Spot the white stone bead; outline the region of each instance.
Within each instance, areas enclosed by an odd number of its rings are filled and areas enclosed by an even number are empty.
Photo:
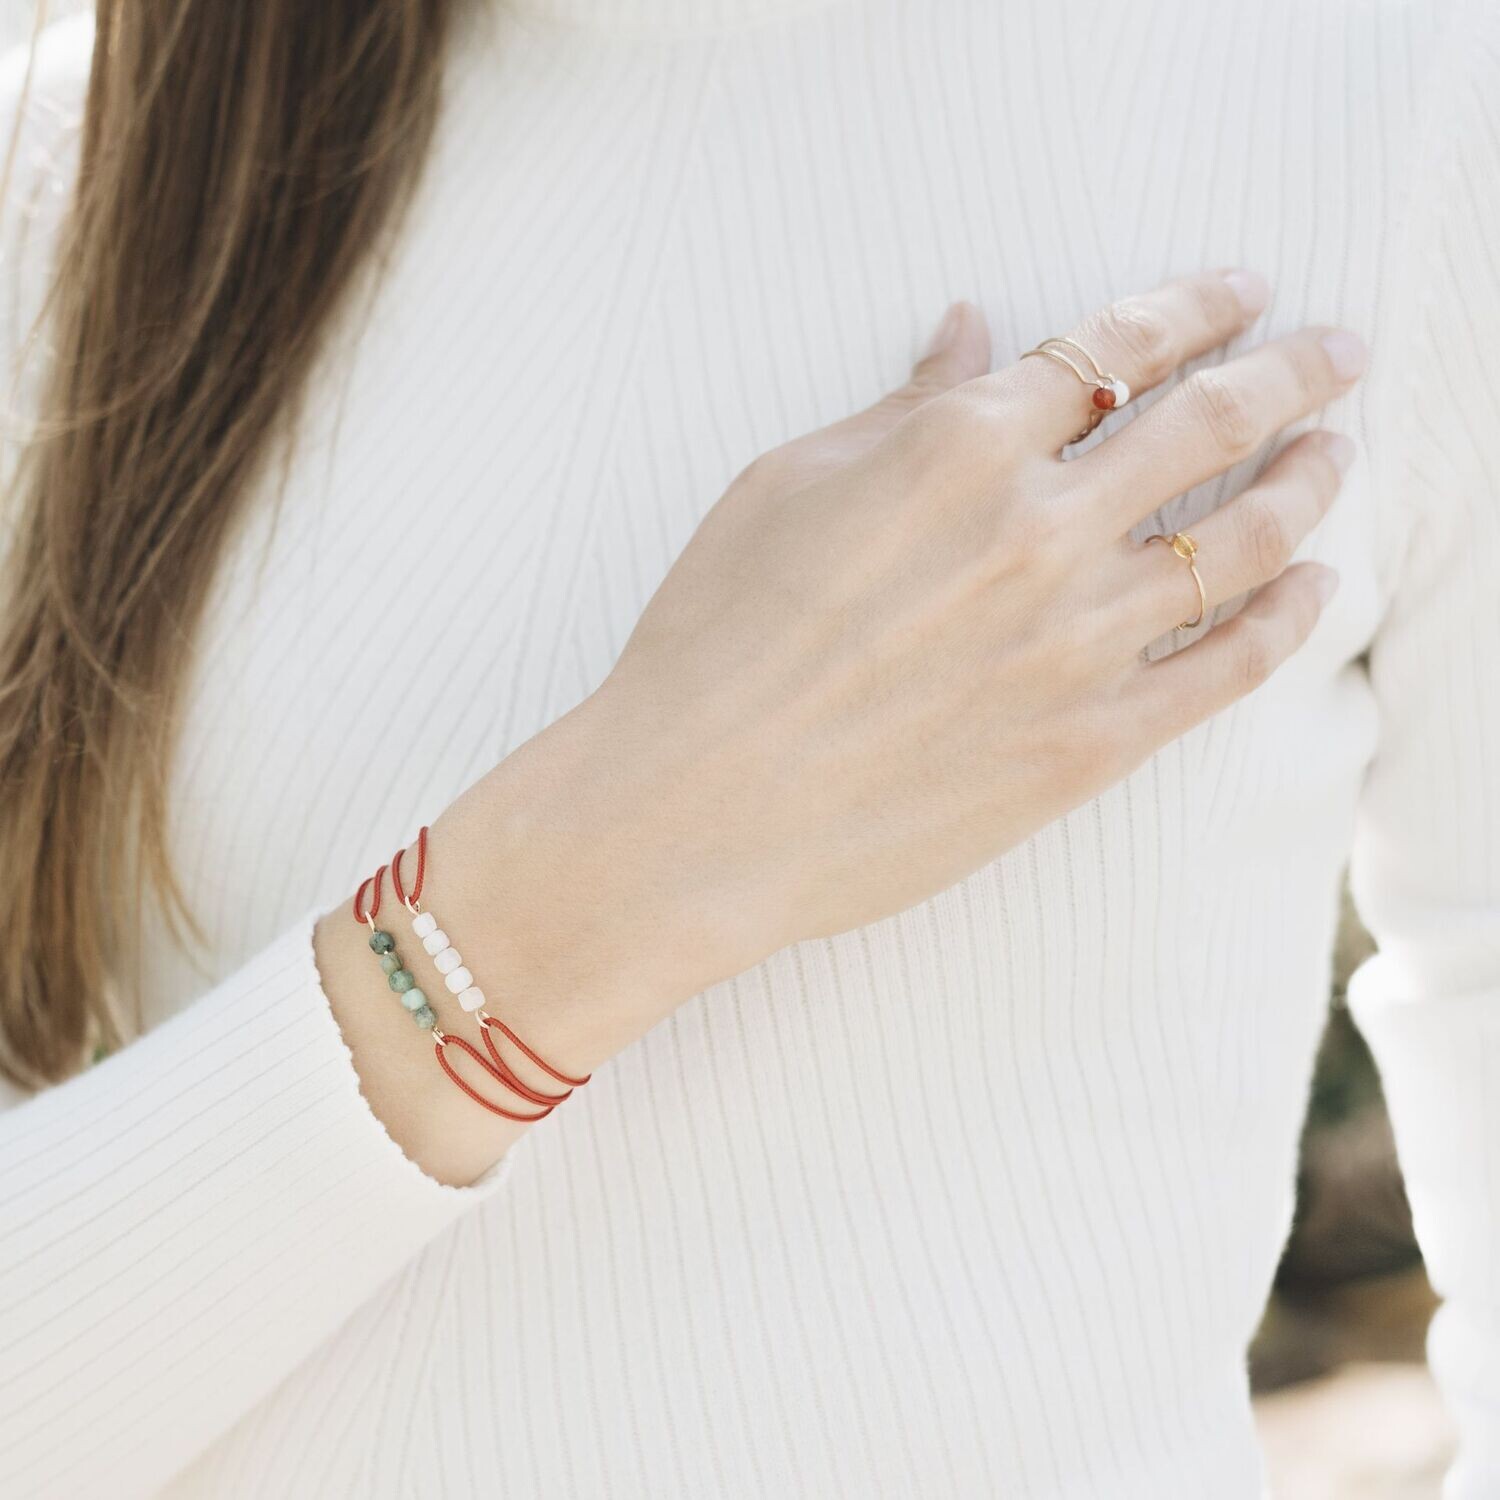
[[[465,1012],[474,1012],[485,1005],[485,997],[483,991],[476,986],[471,985],[460,993],[458,997],[461,1006]]]
[[[461,967],[462,960],[458,951],[449,945],[440,950],[434,957],[435,968],[442,974],[447,975]]]
[[[450,992],[457,995],[473,986],[474,980],[472,973],[465,967],[460,966],[445,975],[445,983]]]
[[[436,919],[434,915],[428,912],[422,912],[412,918],[411,925],[414,935],[420,939],[424,939],[436,929]]]
[[[439,929],[428,933],[422,939],[424,949],[430,955],[437,955],[450,945],[450,941],[447,935]]]

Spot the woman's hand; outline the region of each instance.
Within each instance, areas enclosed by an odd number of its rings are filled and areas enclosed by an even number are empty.
[[[845,930],[907,907],[958,879],[1128,773],[1164,743],[1254,688],[1307,637],[1335,580],[1321,565],[1286,567],[1293,548],[1333,501],[1350,444],[1315,432],[1292,442],[1255,485],[1194,528],[1209,607],[1264,584],[1235,618],[1154,664],[1142,648],[1198,610],[1190,569],[1170,548],[1133,542],[1126,532],[1174,495],[1229,468],[1287,425],[1341,395],[1359,374],[1363,349],[1350,334],[1307,330],[1195,375],[1085,456],[1063,463],[1059,451],[1084,425],[1090,390],[1052,360],[1026,359],[992,376],[981,315],[960,304],[908,385],[869,410],[755,460],[711,511],[649,605],[608,681],[567,724],[602,771],[565,777],[525,815],[526,827],[554,850],[561,822],[572,887],[641,926],[652,967],[676,998],[798,939]],[[1180,281],[1091,317],[1073,336],[1136,392],[1241,331],[1265,300],[1255,277],[1209,274]],[[540,926],[565,943],[568,921],[557,912]]]
[[[960,304],[905,387],[863,413],[758,458],[714,507],[653,598],[610,677],[589,700],[503,762],[433,825],[430,902],[532,1039],[564,1066],[592,1068],[698,990],[799,939],[846,930],[902,909],[942,889],[1127,774],[1161,745],[1254,688],[1306,638],[1332,589],[1334,574],[1315,563],[1287,567],[1291,551],[1332,502],[1350,449],[1346,439],[1315,432],[1290,443],[1254,486],[1193,527],[1209,607],[1257,588],[1234,618],[1150,664],[1142,648],[1198,609],[1189,567],[1170,548],[1133,542],[1127,532],[1173,496],[1231,467],[1284,427],[1342,394],[1359,375],[1363,349],[1350,334],[1307,330],[1195,375],[1084,456],[1063,463],[1060,450],[1085,425],[1090,389],[1051,359],[1026,359],[992,376],[981,315]],[[1184,279],[1093,316],[1072,335],[1109,371],[1140,392],[1242,330],[1264,303],[1264,287],[1243,273]],[[504,1146],[499,1138],[435,1156],[459,1180]],[[442,1117],[423,1105],[420,1132],[430,1138]]]

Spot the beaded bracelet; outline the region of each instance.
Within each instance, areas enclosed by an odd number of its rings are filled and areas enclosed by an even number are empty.
[[[485,1056],[464,1039],[447,1035],[438,1027],[436,1014],[412,973],[402,963],[391,934],[375,925],[381,902],[383,876],[387,867],[382,865],[373,876],[362,882],[354,897],[353,914],[356,920],[370,928],[369,945],[378,958],[388,983],[419,1026],[432,1033],[436,1058],[444,1072],[464,1093],[491,1112],[514,1121],[528,1123],[544,1118],[551,1110],[551,1104],[535,1114],[517,1113],[485,1098],[458,1074],[446,1055],[448,1046],[456,1046],[492,1077],[509,1087],[502,1075]],[[373,884],[373,895],[368,910],[362,910],[364,893]],[[399,877],[393,877],[393,883],[399,886]]]
[[[466,1012],[474,1014],[490,1059],[485,1070],[517,1095],[550,1111],[588,1081],[590,1076],[572,1077],[548,1063],[504,1022],[486,1010],[486,997],[446,934],[438,925],[435,915],[421,909],[420,897],[426,874],[428,829],[424,825],[417,836],[417,877],[409,894],[402,885],[401,866],[405,848],[396,852],[390,865],[394,890],[410,915],[413,934],[420,941],[448,988]],[[549,1093],[530,1087],[515,1072],[493,1039],[496,1030],[543,1072],[565,1086],[561,1093]],[[439,1049],[439,1059],[461,1087],[466,1087],[450,1070]]]
[[[395,947],[395,940],[389,932],[376,928],[374,919],[378,913],[381,901],[383,879],[387,867],[382,865],[373,877],[367,878],[359,887],[354,898],[353,913],[356,921],[368,926],[371,931],[369,946],[377,956],[390,988],[395,992],[418,1025],[428,1030],[436,1029],[437,1019],[424,991],[416,984],[414,973],[404,967]],[[361,910],[365,891],[373,883],[373,900],[367,912]]]

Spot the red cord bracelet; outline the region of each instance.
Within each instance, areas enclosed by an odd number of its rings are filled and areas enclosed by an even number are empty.
[[[529,1123],[543,1118],[591,1077],[573,1078],[552,1066],[518,1036],[514,1030],[485,1009],[485,997],[431,913],[422,912],[420,903],[427,867],[428,828],[424,825],[418,832],[416,879],[409,892],[402,883],[404,848],[357,888],[352,907],[353,918],[371,929],[370,946],[377,953],[390,985],[419,1024],[433,1032],[435,1057],[452,1082],[483,1108],[506,1119]],[[396,896],[411,916],[414,935],[421,941],[450,992],[456,995],[465,1010],[476,1014],[487,1056],[466,1040],[440,1030],[435,1011],[396,952],[393,935],[374,926],[381,904],[383,876],[389,867]],[[535,1113],[519,1113],[488,1098],[463,1077],[447,1055],[448,1046],[455,1046],[487,1075],[520,1099],[542,1107]],[[556,1095],[534,1088],[520,1078],[494,1041],[492,1031],[498,1031],[538,1068],[566,1087]],[[369,908],[364,907],[366,891],[371,892]]]

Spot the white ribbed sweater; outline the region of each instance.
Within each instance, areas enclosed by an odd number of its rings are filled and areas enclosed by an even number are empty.
[[[199,652],[174,771],[174,853],[211,942],[189,960],[151,919],[136,955],[148,1033],[102,1066],[0,1115],[0,1495],[230,1497],[984,1497],[1248,1500],[1261,1491],[1243,1359],[1283,1237],[1344,861],[1383,953],[1358,973],[1354,1002],[1383,1065],[1431,1273],[1445,1296],[1432,1354],[1466,1432],[1451,1500],[1500,1496],[1500,402],[1499,22],[1440,0],[866,0],[532,0],[465,31],[423,196],[368,324],[329,350],[280,511],[270,491],[224,569]],[[1344,587],[1307,648],[1264,688],[953,891],[869,930],[791,950],[692,1002],[610,1065],[473,1190],[440,1188],[403,1159],[364,1105],[310,958],[309,922],[474,778],[597,684],[692,526],[748,458],[893,386],[950,297],[984,304],[1003,360],[1111,297],[1213,263],[1255,266],[1277,287],[1264,330],[1340,321],[1372,336],[1372,376],[1329,417],[1365,454],[1305,553],[1338,565]],[[69,167],[90,34],[70,23],[49,36],[4,225],[7,345],[35,302]],[[397,654],[374,681],[358,647],[366,621],[405,599]],[[1250,463],[1157,518],[1187,525],[1254,472]]]

